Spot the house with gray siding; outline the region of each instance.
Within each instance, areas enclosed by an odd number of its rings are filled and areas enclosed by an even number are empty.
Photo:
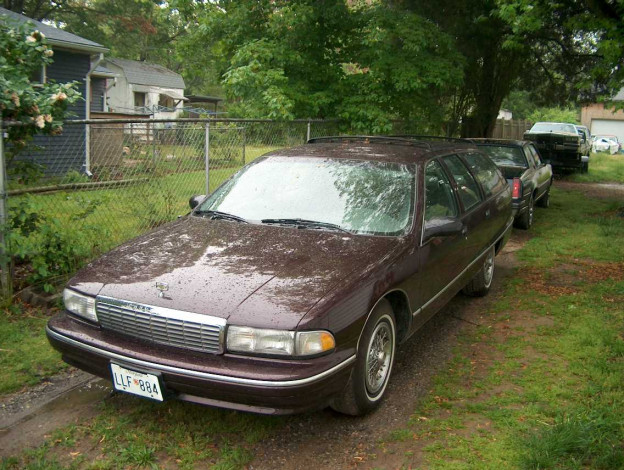
[[[53,80],[59,83],[78,82],[78,90],[84,98],[68,108],[68,119],[89,119],[92,107],[97,108],[105,102],[106,78],[115,76],[108,70],[97,71],[104,54],[108,49],[97,43],[0,7],[0,22],[7,24],[13,23],[30,25],[33,31],[38,30],[44,34],[48,44],[54,52],[53,63],[45,67],[40,78],[45,81]],[[25,151],[18,157],[23,161],[30,161],[42,166],[45,174],[49,176],[64,174],[71,170],[82,172],[89,169],[88,130],[82,125],[66,125],[62,134],[58,136],[35,136],[34,145],[38,150]],[[96,89],[92,89],[92,80],[96,85]]]

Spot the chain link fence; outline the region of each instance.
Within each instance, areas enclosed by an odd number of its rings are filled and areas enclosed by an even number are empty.
[[[309,138],[341,134],[340,123],[335,121],[293,121],[289,122],[234,120],[182,120],[169,121],[145,120],[100,120],[65,122],[63,134],[56,136],[38,136],[25,148],[17,152],[6,142],[1,156],[7,170],[1,213],[5,248],[2,254],[2,282],[4,292],[18,291],[27,286],[50,292],[63,284],[80,266],[102,253],[155,227],[173,220],[189,211],[188,201],[191,196],[211,192],[244,165],[272,150],[304,144]]]

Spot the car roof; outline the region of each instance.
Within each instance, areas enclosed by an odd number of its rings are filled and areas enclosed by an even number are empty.
[[[477,146],[490,145],[520,146],[532,143],[524,140],[506,139],[484,138],[471,138],[470,141],[475,143]]]
[[[303,157],[330,158],[335,159],[351,159],[405,163],[423,162],[436,155],[457,152],[469,149],[476,150],[476,146],[467,140],[430,136],[336,136],[310,139],[306,145],[278,150],[269,153],[264,156]]]

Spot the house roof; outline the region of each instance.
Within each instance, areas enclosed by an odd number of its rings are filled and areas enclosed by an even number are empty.
[[[47,42],[51,45],[73,50],[77,50],[91,53],[108,52],[107,48],[97,43],[68,32],[35,20],[28,17],[0,7],[0,16],[3,23],[8,19],[10,23],[11,21],[22,24],[31,23],[34,27],[45,35]]]
[[[168,88],[185,89],[184,81],[181,75],[166,68],[160,65],[139,61],[115,58],[106,58],[106,63],[118,66],[122,69],[129,83],[135,84]]]
[[[119,75],[109,69],[101,65],[98,65],[95,69],[92,74],[92,76],[98,77],[102,77],[113,78]]]

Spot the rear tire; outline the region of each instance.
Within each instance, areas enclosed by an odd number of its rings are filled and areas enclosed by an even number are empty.
[[[483,297],[489,292],[492,282],[494,274],[494,269],[495,247],[492,247],[487,254],[481,269],[474,277],[463,289],[464,294],[475,297]]]
[[[391,305],[386,299],[382,299],[374,309],[363,330],[358,347],[356,363],[346,387],[330,404],[331,408],[341,413],[354,416],[362,415],[371,411],[377,407],[383,398],[391,374],[396,347],[396,324]]]
[[[525,212],[515,219],[515,226],[522,229],[527,230],[531,227],[533,223],[534,213],[534,202],[533,195],[531,195]]]

